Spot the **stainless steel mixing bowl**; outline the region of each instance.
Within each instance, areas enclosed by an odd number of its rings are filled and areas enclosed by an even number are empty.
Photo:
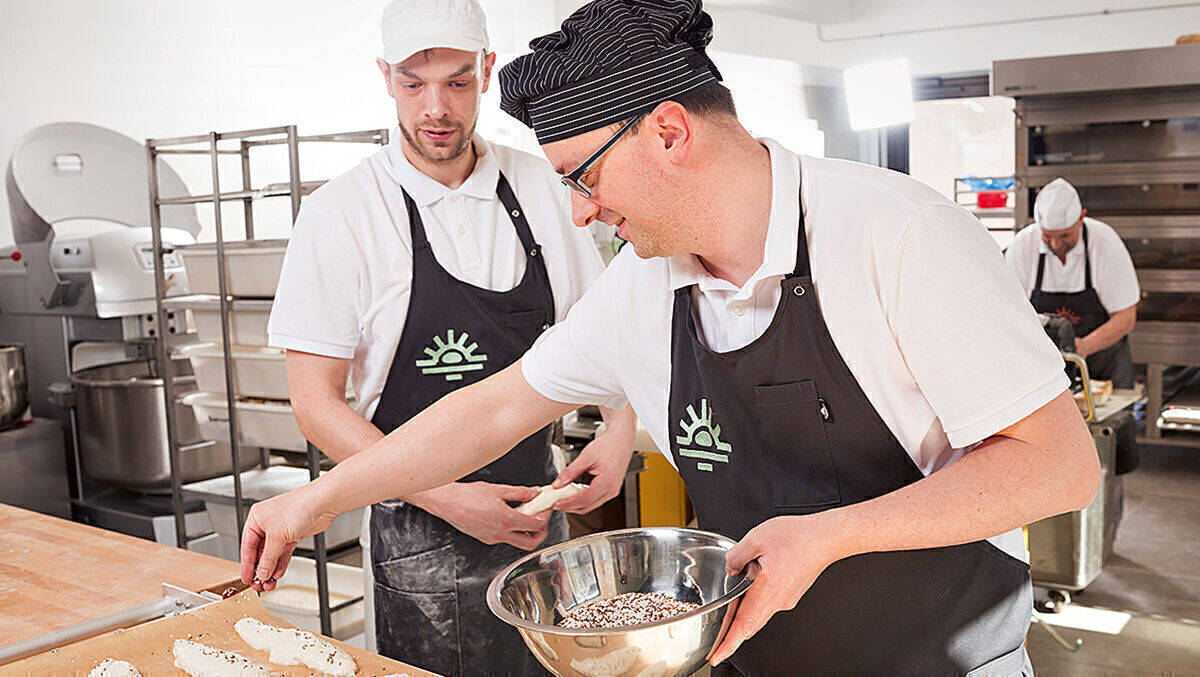
[[[619,530],[581,537],[529,554],[503,570],[490,584],[486,599],[493,614],[517,629],[532,652],[547,669],[560,676],[601,677],[663,677],[691,674],[701,668],[726,632],[741,597],[752,584],[758,566],[754,563],[738,576],[725,575],[725,555],[735,542],[717,534],[691,529],[662,527]],[[629,592],[664,592],[681,600],[702,604],[686,614],[644,625],[599,629],[564,628],[556,626],[575,606]]]
[[[28,406],[28,384],[23,351],[23,347],[19,345],[0,345],[0,431],[18,422]]]

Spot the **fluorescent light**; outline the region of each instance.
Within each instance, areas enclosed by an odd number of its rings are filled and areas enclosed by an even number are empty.
[[[885,61],[870,63],[844,69],[844,79],[851,129],[859,131],[909,122],[913,119],[913,106],[911,77],[907,59],[899,58]]]

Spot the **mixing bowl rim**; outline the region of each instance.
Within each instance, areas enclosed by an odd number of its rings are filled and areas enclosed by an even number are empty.
[[[94,365],[71,373],[68,378],[71,384],[85,387],[106,389],[111,388],[157,388],[163,386],[165,380],[160,376],[138,376],[126,378],[87,378],[88,372],[96,370],[133,364],[141,364],[149,362],[143,359],[134,359]],[[174,383],[186,386],[196,385],[196,376],[191,374],[174,376]]]
[[[504,607],[500,599],[500,591],[504,581],[516,568],[535,558],[563,550],[569,545],[576,545],[591,540],[600,540],[615,535],[633,533],[666,532],[683,533],[714,538],[728,543],[731,548],[737,541],[718,533],[684,527],[637,527],[600,532],[575,538],[529,553],[506,567],[493,578],[487,589],[486,598],[489,609],[501,620],[515,627],[548,634],[574,636],[616,635],[645,629],[661,627],[682,620],[701,616],[717,608],[725,606],[745,593],[756,578],[758,571],[757,563],[753,562],[742,571],[742,580],[729,591],[717,598],[688,612],[650,623],[600,628],[569,628],[538,623],[521,618]]]

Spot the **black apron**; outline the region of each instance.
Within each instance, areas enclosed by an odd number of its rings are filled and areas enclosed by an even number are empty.
[[[1105,323],[1110,317],[1093,286],[1088,245],[1088,230],[1085,224],[1082,228],[1082,238],[1085,267],[1084,289],[1079,292],[1044,292],[1042,286],[1047,256],[1045,252],[1039,254],[1037,275],[1030,301],[1037,312],[1058,315],[1072,323],[1076,338],[1086,336]],[[1134,388],[1134,370],[1128,336],[1124,336],[1117,343],[1086,358],[1090,379],[1111,380],[1115,388]],[[1138,466],[1139,456],[1132,420],[1117,430],[1118,439],[1114,471],[1118,474],[1129,472]]]
[[[1110,317],[1092,284],[1092,277],[1088,247],[1088,230],[1085,224],[1082,228],[1082,238],[1085,267],[1084,289],[1079,292],[1044,292],[1042,288],[1047,255],[1044,251],[1039,255],[1037,276],[1030,300],[1037,312],[1060,315],[1070,321],[1077,337],[1086,336],[1105,323]],[[1127,335],[1112,346],[1088,356],[1086,360],[1089,374],[1093,379],[1112,380],[1115,388],[1132,388],[1134,384],[1133,364]]]
[[[804,223],[801,215],[795,271],[782,280],[782,294],[772,322],[761,337],[741,349],[719,354],[705,347],[696,327],[691,287],[675,291],[672,337],[672,375],[669,408],[672,452],[696,510],[700,527],[739,539],[758,524],[778,515],[808,514],[875,498],[920,480],[924,476],[881,419],[844,362],[825,325],[811,279]],[[1017,675],[1027,668],[1023,644],[1033,608],[1028,566],[984,540],[952,547],[859,555],[833,563],[817,579],[793,610],[776,614],[762,629],[713,674],[792,675]]]
[[[443,675],[498,673],[539,674],[542,670],[517,632],[494,617],[486,606],[485,591],[493,576],[526,552],[506,544],[486,545],[435,516],[399,500],[372,505],[370,532],[377,643],[382,654]],[[523,211],[502,173],[496,191],[515,227],[526,256],[526,267],[520,283],[510,291],[493,291],[462,282],[443,269],[434,257],[416,203],[402,190],[412,235],[413,275],[409,309],[401,337],[372,422],[386,434],[455,389],[480,381],[517,361],[554,319],[554,304],[547,271]],[[521,442],[504,456],[461,480],[523,485],[548,485],[556,475],[550,455],[550,427],[546,427]],[[566,521],[560,513],[553,514],[547,544],[566,539]]]

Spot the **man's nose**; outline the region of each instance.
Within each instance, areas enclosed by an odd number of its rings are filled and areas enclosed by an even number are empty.
[[[444,117],[448,114],[449,109],[446,94],[438,87],[427,87],[425,93],[423,111],[424,115],[430,118],[437,119]]]
[[[572,222],[577,226],[583,227],[589,225],[596,217],[601,208],[591,198],[585,197],[580,193],[571,189]]]

